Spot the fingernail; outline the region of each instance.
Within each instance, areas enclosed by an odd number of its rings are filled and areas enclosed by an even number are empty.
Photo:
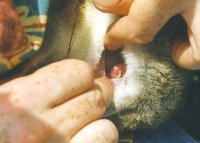
[[[114,51],[120,48],[118,48],[119,46],[108,44],[110,45],[106,44],[103,46],[110,51]]]
[[[94,3],[99,9],[106,11],[108,11],[109,12],[112,8],[113,10],[113,8],[118,2],[118,0],[110,0],[105,2],[105,0],[95,0]]]
[[[112,51],[119,50],[117,49],[122,49],[124,47],[124,43],[120,43],[117,41],[108,40],[111,39],[107,37],[109,36],[105,36],[104,39],[104,47],[109,50]]]

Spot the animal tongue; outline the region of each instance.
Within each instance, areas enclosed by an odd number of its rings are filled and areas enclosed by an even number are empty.
[[[109,73],[109,76],[111,79],[116,78],[122,78],[125,73],[125,64],[121,63],[121,64],[114,65],[111,69]]]
[[[4,56],[8,58],[9,58],[21,51],[24,50],[24,46],[27,44],[28,40],[25,33],[23,28],[21,24],[20,25],[20,20],[18,15],[15,9],[13,3],[12,5],[12,0],[3,0],[1,1],[0,2],[0,53]]]
[[[116,51],[110,51],[106,49],[104,50],[99,63],[96,67],[95,69],[96,77],[106,76],[112,80],[113,82],[114,87],[118,86],[121,82],[126,70],[126,66],[125,66],[123,58],[121,53],[121,49],[120,49]]]
[[[114,88],[115,87],[119,86],[122,80],[123,75],[124,77],[125,71],[125,64],[121,63],[123,64],[119,64],[112,67],[110,71],[110,77],[114,84]]]

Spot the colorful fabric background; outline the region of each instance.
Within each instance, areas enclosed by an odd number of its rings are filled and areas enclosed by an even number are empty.
[[[45,31],[47,20],[48,7],[49,7],[50,0],[13,0],[15,6],[19,16],[20,16],[20,20],[24,28],[28,38],[29,42],[25,48],[22,52],[12,56],[11,59],[9,56],[9,59],[0,54],[0,75],[1,75],[12,69],[19,64],[34,56],[41,47]]]

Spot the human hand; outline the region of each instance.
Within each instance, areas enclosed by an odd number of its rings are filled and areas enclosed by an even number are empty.
[[[200,69],[200,30],[199,26],[200,20],[200,1],[196,0],[169,0],[165,1],[161,0],[113,0],[109,1],[101,0],[93,0],[96,7],[102,11],[114,13],[118,14],[123,15],[120,19],[111,25],[108,29],[104,39],[105,45],[109,50],[115,50],[125,43],[141,44],[145,44],[153,40],[155,36],[167,21],[173,16],[180,13],[188,24],[188,33],[189,41],[182,43],[178,43],[176,44],[172,53],[172,57],[175,63],[179,66],[183,68],[192,69]]]
[[[109,81],[105,78],[94,79],[92,70],[86,63],[76,60],[66,60],[49,65],[28,76],[19,78],[0,86],[0,142],[21,143],[80,143],[87,143],[91,142],[100,143],[117,143],[118,135],[116,128],[110,121],[102,119],[103,120],[98,120],[103,114],[106,107],[112,101],[113,90]]]

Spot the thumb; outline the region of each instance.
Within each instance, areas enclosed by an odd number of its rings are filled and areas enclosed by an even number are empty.
[[[177,1],[173,2],[172,0],[169,0],[165,3],[161,0],[154,1],[150,0],[134,0],[132,4],[129,11],[128,15],[123,17],[114,23],[109,27],[107,31],[104,39],[106,47],[111,50],[115,50],[119,47],[125,43],[144,44],[150,42],[167,21],[173,16],[181,11],[182,11],[183,7],[182,5],[177,7],[178,3]]]

